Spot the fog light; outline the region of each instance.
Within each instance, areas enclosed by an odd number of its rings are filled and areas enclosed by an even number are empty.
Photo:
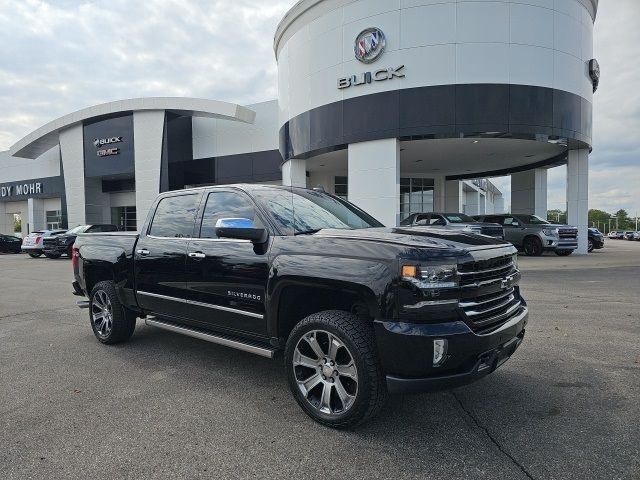
[[[433,366],[436,367],[441,365],[445,361],[446,357],[448,342],[446,339],[437,339],[433,341],[434,346],[433,351]]]

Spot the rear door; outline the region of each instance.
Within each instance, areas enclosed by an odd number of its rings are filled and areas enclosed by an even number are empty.
[[[212,329],[225,330],[263,336],[267,334],[265,315],[265,296],[267,280],[269,275],[268,245],[254,245],[251,241],[243,240],[218,238],[215,232],[216,222],[222,218],[246,218],[252,220],[256,226],[265,227],[265,223],[251,198],[244,192],[233,189],[217,189],[208,193],[196,231],[196,237],[189,242],[187,256],[187,269],[189,297],[188,308],[190,318]]]
[[[143,310],[162,316],[185,317],[186,294],[186,261],[187,245],[193,234],[198,210],[202,194],[199,192],[162,197],[158,202],[151,222],[141,234],[134,253],[134,261],[137,299]]]

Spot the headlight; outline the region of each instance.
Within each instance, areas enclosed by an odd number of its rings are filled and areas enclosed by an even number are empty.
[[[402,277],[410,281],[420,288],[430,289],[456,287],[458,284],[457,265],[423,265],[419,266],[409,265],[402,266]]]
[[[513,255],[513,264],[516,270],[519,270],[518,257],[517,253],[516,255]]]
[[[558,236],[558,231],[557,227],[556,229],[544,228],[546,229],[542,229],[542,231],[545,235],[550,236]]]

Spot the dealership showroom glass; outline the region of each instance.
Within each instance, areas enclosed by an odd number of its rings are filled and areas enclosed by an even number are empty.
[[[13,233],[15,215],[21,218],[22,234],[45,228],[64,228],[89,223],[114,223],[123,229],[134,230],[142,224],[154,199],[159,192],[201,185],[254,182],[323,188],[362,207],[387,226],[394,226],[412,213],[447,210],[470,214],[501,213],[505,207],[501,192],[486,177],[511,175],[511,212],[547,216],[547,168],[567,164],[567,221],[580,229],[578,253],[587,253],[588,164],[592,143],[592,104],[600,73],[593,52],[593,30],[598,0],[527,0],[458,2],[454,0],[302,0],[292,7],[278,25],[273,41],[278,71],[278,99],[253,105],[242,105],[211,99],[153,97],[122,100],[85,108],[52,121],[23,137],[0,155],[0,233]]]

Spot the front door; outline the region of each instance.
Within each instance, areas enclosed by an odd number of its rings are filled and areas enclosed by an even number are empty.
[[[184,317],[186,302],[186,260],[188,242],[193,235],[201,193],[165,197],[160,200],[150,226],[141,235],[136,247],[134,264],[136,269],[135,277],[138,302],[145,311],[172,317]]]
[[[229,189],[212,191],[208,194],[196,235],[188,244],[187,267],[189,298],[189,315],[192,319],[213,329],[263,336],[267,334],[265,314],[265,298],[266,286],[269,274],[268,245],[254,245],[251,241],[218,238],[215,232],[216,222],[222,218],[246,218],[252,220],[257,227],[265,225],[249,196],[243,192]]]

